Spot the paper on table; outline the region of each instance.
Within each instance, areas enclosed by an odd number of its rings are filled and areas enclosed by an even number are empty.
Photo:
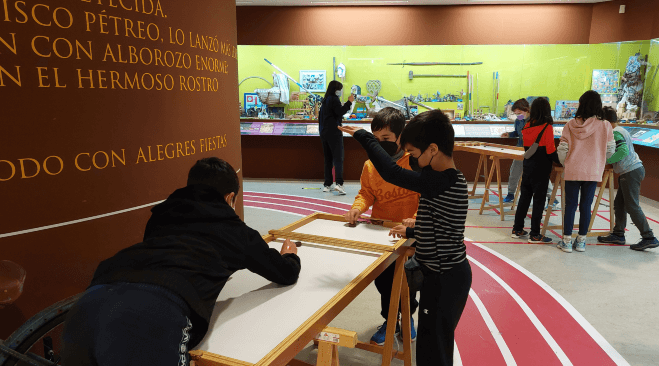
[[[207,335],[197,348],[223,356],[252,363],[258,362],[376,260],[382,254],[304,245],[298,249],[302,267],[298,282],[291,286],[279,286],[247,270],[238,271],[230,279],[218,298]],[[283,241],[279,240],[270,243],[271,248],[280,249]]]
[[[317,219],[293,231],[298,233],[329,237],[333,238],[364,242],[383,245],[394,246],[399,240],[392,237],[388,236],[390,229],[382,226],[361,223],[354,227],[347,227],[346,222]]]

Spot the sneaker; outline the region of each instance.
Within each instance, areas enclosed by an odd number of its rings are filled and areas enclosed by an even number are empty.
[[[503,202],[505,203],[509,203],[513,201],[514,199],[514,195],[509,193],[504,199]]]
[[[579,252],[585,252],[586,248],[586,239],[584,238],[577,237],[574,242],[574,249]]]
[[[340,196],[341,195],[346,195],[346,192],[343,186],[344,185],[339,185],[337,184],[334,188],[334,190],[338,192]]]
[[[323,190],[321,191],[324,192],[330,192],[331,188],[330,186],[324,186]]]
[[[558,200],[556,200],[552,203],[551,207],[553,212],[554,211],[559,210],[560,206],[560,204]],[[546,211],[549,209],[549,205],[548,204],[545,208],[545,212]]]
[[[538,234],[540,235],[532,235],[530,236],[528,241],[529,243],[540,244],[544,244],[551,243],[552,241],[552,239],[545,236]]]
[[[572,242],[566,243],[562,240],[557,244],[557,248],[558,248],[567,253],[571,253],[572,251]]]
[[[412,317],[410,318],[411,324],[411,340],[412,342],[416,341],[417,333],[414,326],[414,321]],[[398,336],[402,339],[403,336],[401,331],[399,330],[402,329],[402,323],[399,323],[398,327],[397,328],[397,332]]]
[[[608,234],[610,235],[602,236],[598,236],[597,240],[601,243],[612,244],[617,244],[622,245],[626,244],[626,241],[624,236],[619,236],[612,234]]]
[[[381,346],[385,344],[386,335],[387,321],[385,320],[383,324],[379,326],[376,332],[371,338],[370,342],[377,345]],[[398,323],[396,325],[396,334],[400,334],[400,329]],[[414,335],[417,332],[413,332]]]
[[[646,249],[650,249],[655,248],[659,246],[659,241],[655,238],[654,237],[650,239],[643,239],[641,240],[636,244],[631,245],[630,248],[631,249],[639,251],[642,251]]]
[[[528,233],[527,231],[521,230],[517,231],[513,230],[511,236],[512,238],[516,238],[519,239],[529,234]]]

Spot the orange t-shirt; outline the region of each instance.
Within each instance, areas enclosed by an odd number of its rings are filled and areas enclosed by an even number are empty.
[[[400,222],[404,219],[413,218],[417,211],[420,194],[394,185],[386,182],[377,171],[370,160],[367,160],[364,165],[360,180],[361,184],[361,189],[356,197],[352,209],[359,209],[362,213],[366,211],[373,205],[371,218],[389,220]],[[397,161],[397,165],[405,169],[412,170],[409,161],[410,155],[406,153],[404,156]]]

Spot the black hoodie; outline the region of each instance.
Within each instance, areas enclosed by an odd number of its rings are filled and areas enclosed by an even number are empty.
[[[186,301],[192,311],[193,335],[190,345],[192,349],[202,340],[208,328],[209,322],[217,297],[231,275],[235,272],[245,268],[269,280],[282,285],[291,285],[297,281],[301,267],[299,257],[294,254],[281,254],[267,245],[258,232],[247,226],[214,188],[203,185],[195,185],[176,190],[167,200],[152,208],[152,215],[146,226],[143,242],[122,250],[112,257],[100,263],[90,286],[120,282],[147,283],[162,286],[174,292]]]

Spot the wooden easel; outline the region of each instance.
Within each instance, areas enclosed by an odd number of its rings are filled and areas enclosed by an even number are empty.
[[[476,153],[480,155],[479,162],[473,188],[468,198],[477,198],[482,196],[475,194],[480,177],[481,167],[483,167],[483,178],[487,177],[485,184],[485,189],[479,212],[481,216],[484,210],[489,209],[498,209],[502,221],[504,221],[506,215],[512,215],[516,214],[515,207],[519,194],[519,188],[521,181],[518,184],[514,200],[509,203],[504,203],[503,200],[500,160],[504,159],[523,160],[524,148],[490,143],[476,142],[460,142],[455,144],[455,151],[464,151]],[[489,195],[495,172],[496,174],[497,191],[499,198],[499,202],[492,205],[489,204]],[[488,159],[493,161],[488,175],[487,163]],[[504,211],[504,207],[510,207],[510,211]]]
[[[307,241],[320,244],[357,250],[365,250],[382,254],[362,275],[356,278],[266,356],[255,364],[218,355],[210,352],[196,350],[190,351],[191,359],[199,366],[255,366],[277,365],[306,366],[310,365],[293,358],[309,341],[315,339],[321,331],[330,329],[326,325],[337,315],[383,271],[395,261],[395,274],[393,279],[387,330],[384,346],[356,342],[354,347],[383,355],[381,365],[390,366],[393,358],[403,359],[405,366],[412,366],[411,349],[411,333],[409,288],[405,277],[404,264],[415,251],[408,246],[412,243],[406,239],[402,239],[392,246],[297,233],[293,231],[314,220],[319,219],[344,222],[344,216],[316,213],[299,220],[278,230],[271,230],[269,235],[263,237],[267,243],[278,238]],[[338,348],[342,343],[322,345],[319,339],[319,364],[328,365],[338,365]],[[395,353],[393,349],[395,338],[395,328],[398,318],[399,301],[402,305],[402,324],[404,351]],[[350,338],[350,332],[333,328],[345,337]],[[385,222],[381,226],[393,227],[399,223]]]
[[[595,219],[597,215],[598,209],[608,183],[609,190],[610,212],[610,232],[613,232],[615,218],[613,205],[614,199],[614,173],[611,167],[607,166],[604,171],[602,180],[599,191],[591,217],[588,229],[587,237],[599,236],[601,233],[591,231]],[[551,230],[558,229],[562,231],[563,227],[565,208],[565,198],[564,194],[565,180],[563,176],[564,168],[555,166],[554,169],[556,176],[551,196],[549,202],[554,202],[559,186],[563,195],[561,201],[561,221],[560,225],[549,226],[549,222],[553,208],[551,204],[548,205],[541,233],[544,236],[547,230]],[[579,224],[575,224],[573,228],[578,229]],[[579,234],[576,232],[572,234],[573,238]]]

